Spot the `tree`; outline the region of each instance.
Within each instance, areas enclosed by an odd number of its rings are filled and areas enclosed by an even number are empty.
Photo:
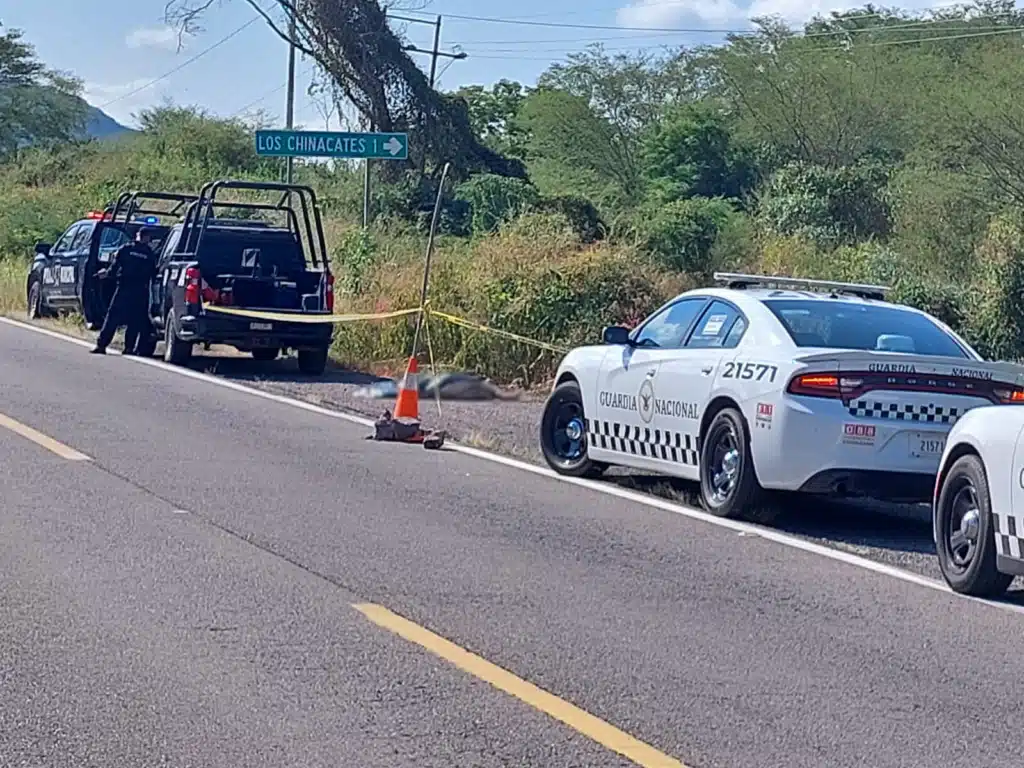
[[[528,94],[520,83],[503,79],[493,85],[490,90],[478,85],[466,86],[455,91],[453,95],[466,103],[471,124],[476,135],[486,146],[509,157],[525,158],[527,132],[516,121]]]
[[[390,28],[384,7],[376,0],[277,0],[276,9],[295,19],[297,49],[312,58],[329,74],[343,94],[375,129],[383,132],[408,131],[418,138],[410,147],[409,169],[431,162],[437,171],[447,161],[451,161],[458,176],[482,169],[500,175],[524,177],[525,169],[520,162],[503,157],[480,143],[473,132],[465,102],[435,91],[418,65],[410,58],[405,41]],[[195,28],[196,20],[213,6],[216,0],[168,0],[167,18],[187,32]],[[282,24],[256,0],[245,0],[283,40],[291,39]],[[388,163],[379,172],[393,176],[400,173],[399,163]]]
[[[686,104],[671,108],[645,138],[642,150],[644,171],[653,195],[658,199],[667,202],[695,196],[741,199],[752,189],[756,181],[756,169],[749,152],[734,141],[730,128],[721,112],[709,104]]]
[[[70,76],[50,70],[36,58],[34,48],[23,40],[23,32],[15,29],[6,29],[0,36],[0,160],[6,160],[19,149],[30,144],[38,145],[66,141],[76,138],[84,126],[87,106],[80,98],[81,83]]]
[[[532,92],[521,108],[519,123],[529,134],[527,146],[531,172],[544,194],[567,195],[584,195],[595,201],[610,205],[630,207],[642,198],[642,177],[635,156],[636,146],[604,117],[596,114],[585,98],[563,91],[544,88]]]

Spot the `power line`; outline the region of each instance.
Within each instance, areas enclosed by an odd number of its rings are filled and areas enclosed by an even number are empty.
[[[142,86],[115,98],[99,106],[99,109],[105,109],[111,105],[143,91],[175,74],[204,56],[227,42],[256,22],[259,18],[253,18],[226,36],[173,69],[163,74]]]
[[[757,34],[756,30],[742,29],[693,28],[687,27],[672,28],[666,27],[630,27],[618,25],[583,24],[564,22],[546,22],[504,17],[488,17],[453,14],[446,14],[446,18],[497,24],[562,29],[571,29],[626,32],[627,31],[666,34],[728,34],[753,36]],[[899,29],[906,29],[944,23],[964,23],[964,20],[939,18],[909,21],[905,23],[855,29],[848,29],[824,32],[804,33],[801,37],[822,37]],[[885,18],[887,14],[871,13],[836,19],[822,19],[827,22],[873,18]],[[973,20],[1014,15],[1017,11],[1005,11],[991,14],[981,14],[974,16]],[[962,3],[945,7],[952,8],[963,7]]]

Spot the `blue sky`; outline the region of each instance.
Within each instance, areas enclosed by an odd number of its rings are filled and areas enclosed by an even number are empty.
[[[223,0],[205,15],[203,33],[186,40],[183,50],[176,51],[176,35],[162,23],[165,0],[107,0],[97,3],[81,0],[0,0],[0,23],[21,30],[50,67],[73,72],[85,82],[87,100],[127,125],[140,110],[172,99],[177,104],[196,104],[219,116],[244,116],[263,109],[271,120],[284,121],[287,47],[260,19],[190,65],[182,64],[257,16],[245,0]],[[463,50],[469,58],[459,61],[439,60],[440,88],[451,89],[470,83],[489,84],[504,77],[531,84],[550,64],[599,40],[612,52],[718,41],[723,35],[711,32],[663,30],[743,30],[754,15],[779,15],[795,23],[815,14],[864,4],[841,0],[638,0],[421,0],[424,11],[402,13],[427,19],[442,14],[442,50]],[[311,128],[325,128],[325,119],[306,92],[314,63],[299,59],[295,123]],[[430,48],[433,30],[426,24],[406,24],[409,41],[422,48]],[[940,4],[927,0],[903,0],[901,8],[920,8]],[[455,18],[459,15],[508,19],[513,24]],[[541,25],[601,25],[611,29],[587,29]],[[429,57],[412,54],[427,67]],[[266,9],[276,5],[270,0],[260,0]]]

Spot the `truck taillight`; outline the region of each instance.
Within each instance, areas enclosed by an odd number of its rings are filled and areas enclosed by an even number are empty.
[[[333,313],[334,309],[334,287],[335,279],[333,275],[328,273],[326,283],[326,293],[325,298],[326,306],[326,310]]]
[[[198,267],[193,266],[186,268],[185,272],[186,284],[185,288],[184,299],[186,304],[195,305],[200,304],[201,284],[201,275]]]

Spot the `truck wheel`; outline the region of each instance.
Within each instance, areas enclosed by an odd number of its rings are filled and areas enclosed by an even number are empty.
[[[298,355],[298,363],[299,369],[303,374],[314,375],[322,375],[325,370],[328,357],[328,350],[326,347],[314,350],[299,350]]]
[[[27,296],[27,314],[29,319],[38,319],[42,317],[44,312],[42,304],[41,286],[38,280],[34,280],[30,285]]]
[[[944,479],[936,508],[937,551],[940,569],[945,580],[954,591],[977,597],[997,597],[1006,591],[1014,577],[999,572],[996,567],[996,551],[992,520],[991,502],[987,479],[981,459],[975,455],[965,455],[955,462]]]
[[[726,518],[738,518],[751,511],[763,493],[756,476],[750,453],[750,442],[742,415],[735,408],[724,408],[715,415],[702,439],[699,463],[700,489],[703,506],[711,514]]]
[[[587,451],[586,423],[581,392],[578,384],[574,381],[567,381],[557,387],[548,398],[542,417],[540,438],[543,455],[550,467],[560,474],[575,477],[599,477],[609,465],[590,460]]]
[[[184,366],[188,364],[192,357],[193,345],[189,342],[184,342],[177,337],[176,330],[176,318],[172,309],[165,320],[165,338],[164,361],[175,365]]]
[[[254,360],[262,362],[268,362],[276,360],[280,353],[280,349],[276,348],[258,348],[252,350],[251,353]]]

